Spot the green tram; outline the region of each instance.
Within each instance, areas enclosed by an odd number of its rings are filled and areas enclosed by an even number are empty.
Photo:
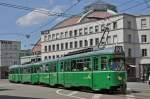
[[[19,83],[41,84],[46,84],[52,86],[62,85],[63,86],[67,88],[72,87],[87,87],[92,89],[93,90],[97,91],[105,89],[112,90],[121,89],[122,93],[126,91],[126,82],[127,76],[125,68],[125,62],[124,53],[122,49],[122,47],[118,46],[116,47],[110,48],[106,48],[102,50],[98,50],[90,52],[82,53],[74,55],[66,56],[62,57],[58,59],[49,60],[42,62],[24,65],[11,66],[9,69],[10,69],[9,77],[9,81]]]

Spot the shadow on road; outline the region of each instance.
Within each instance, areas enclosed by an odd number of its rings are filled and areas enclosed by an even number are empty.
[[[0,91],[5,91],[12,90],[14,89],[8,89],[0,88]]]
[[[25,97],[13,96],[1,95],[0,94],[0,99],[42,99],[40,98],[35,98],[29,97]]]

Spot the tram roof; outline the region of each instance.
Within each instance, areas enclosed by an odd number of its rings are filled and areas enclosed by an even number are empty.
[[[8,68],[11,69],[16,68],[21,66],[19,65],[13,65]]]
[[[106,48],[97,50],[90,52],[83,53],[79,54],[77,54],[69,56],[62,57],[58,59],[45,60],[45,61],[35,63],[23,65],[14,65],[9,68],[11,69],[19,67],[29,67],[35,65],[46,64],[47,63],[56,61],[61,60],[71,59],[76,58],[90,56],[104,54],[110,54],[114,53],[115,47],[110,47],[112,48]]]
[[[83,57],[88,56],[98,55],[103,54],[110,54],[114,53],[115,47],[110,47],[112,48],[107,48],[94,51],[90,52],[83,53],[69,56],[66,56],[59,59],[59,60],[63,60],[73,58]]]

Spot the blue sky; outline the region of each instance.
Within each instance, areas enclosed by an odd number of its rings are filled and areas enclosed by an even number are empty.
[[[0,39],[7,40],[16,40],[21,41],[22,47],[22,49],[27,49],[32,47],[31,45],[36,43],[36,42],[40,37],[40,31],[51,28],[51,26],[64,19],[64,17],[59,17],[59,19],[58,19],[44,27],[40,29],[36,29],[38,28],[41,26],[42,26],[51,20],[54,16],[49,16],[39,13],[34,12],[32,11],[28,11],[17,9],[5,7],[0,5]],[[70,6],[74,4],[78,0],[0,0],[0,2],[12,4],[17,5],[21,5],[23,6],[35,8],[46,11],[55,12],[61,13],[62,12]],[[121,11],[120,13],[124,13],[139,14],[150,14],[150,8],[142,10],[147,6],[150,6],[150,2],[148,3],[144,3],[144,4],[129,10],[121,12],[125,9],[131,7],[141,2],[145,2],[149,0],[106,0],[102,0],[112,4],[113,4],[117,6],[119,11]],[[95,1],[96,0],[82,0],[78,5],[74,6],[71,10],[66,13],[70,14],[74,14],[79,13],[82,11],[83,11],[84,6],[85,6]],[[23,35],[28,34],[36,30],[36,32],[28,39]],[[128,1],[132,1],[129,3],[124,3]]]

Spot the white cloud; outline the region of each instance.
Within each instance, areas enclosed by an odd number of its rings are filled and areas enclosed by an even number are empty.
[[[50,13],[47,12],[57,13],[61,13],[65,11],[64,10],[68,7],[64,5],[58,5],[54,7],[50,10],[45,9],[43,8],[39,8],[36,10],[32,11],[25,15],[19,18],[16,22],[18,25],[24,27],[36,25],[41,23],[45,21],[50,18],[52,18],[55,16],[50,16],[46,15],[46,14],[50,14]],[[60,21],[64,19],[63,15],[62,17],[59,17],[56,21],[56,22]],[[40,13],[39,12],[40,9],[40,12],[42,12],[42,13]],[[44,11],[44,13],[47,13],[45,14],[43,14]]]
[[[53,7],[51,11],[53,12],[60,13],[64,12],[64,10],[68,7],[65,5],[58,5],[54,7]]]
[[[18,25],[23,26],[30,26],[38,24],[44,21],[45,20],[46,20],[50,17],[48,15],[37,12],[35,12],[40,10],[44,11],[48,11],[48,10],[41,8],[37,9],[39,10],[35,10],[30,12],[24,16],[20,17],[16,22]]]

